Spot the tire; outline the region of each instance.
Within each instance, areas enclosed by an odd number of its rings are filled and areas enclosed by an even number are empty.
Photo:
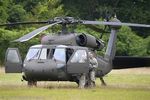
[[[28,81],[28,86],[31,87],[35,86],[36,88],[37,84],[37,81]]]

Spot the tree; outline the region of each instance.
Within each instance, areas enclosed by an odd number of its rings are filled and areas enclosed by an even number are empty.
[[[6,22],[8,17],[9,17],[8,10],[8,8],[10,4],[10,0],[7,0],[3,1],[5,0],[0,0],[0,23],[5,23]]]
[[[149,24],[150,22],[150,7],[149,9],[150,1],[148,0],[121,0],[123,1],[119,0],[117,7],[116,13],[117,13],[119,19],[121,19],[121,21],[129,22],[145,24]],[[134,30],[139,36],[146,37],[149,35],[150,31],[150,29],[146,28],[141,28],[133,27],[132,30]]]
[[[132,33],[131,28],[127,27],[122,27],[118,34],[117,43],[117,50],[116,55],[125,56],[143,56],[147,55],[147,47],[146,49],[147,45],[144,43],[144,39],[138,36],[133,32]]]
[[[2,1],[0,1],[0,5],[3,3],[2,7],[0,7],[0,10],[4,10],[2,9],[1,8],[5,8],[8,10],[5,12],[0,12],[5,14],[0,15],[1,18],[4,18],[0,21],[3,21],[3,23],[10,22],[22,22],[27,20],[30,21],[35,20],[33,21],[43,20],[47,20],[56,16],[63,15],[64,13],[63,9],[63,5],[60,4],[59,0],[47,0],[43,1],[37,0],[29,0],[22,2],[19,0],[10,0],[11,2],[10,6],[8,6],[6,2]],[[27,52],[28,48],[32,45],[39,44],[39,38],[35,38],[27,42],[23,43],[16,43],[10,42],[34,30],[33,26],[31,24],[27,29],[24,25],[24,27],[16,28],[17,27],[10,28],[4,27],[5,29],[0,28],[0,46],[1,44],[0,53],[0,64],[3,64],[4,62],[4,58],[6,50],[9,47],[16,47],[20,50],[23,57],[24,58]],[[34,2],[30,4],[35,7],[29,10],[27,5],[31,2],[34,1]],[[30,6],[29,6],[30,8],[32,7]],[[34,27],[36,27],[35,25]]]
[[[48,0],[48,1],[44,3],[40,2],[38,3],[36,7],[32,9],[33,14],[34,12],[34,17],[35,17],[39,20],[46,20],[51,19],[57,16],[60,16],[65,15],[63,8],[63,6],[64,5],[60,4],[60,0]]]
[[[150,22],[150,9],[149,4],[150,6],[150,0],[68,0],[62,0],[62,2],[64,5],[65,11],[69,13],[67,14],[70,16],[74,16],[79,17],[85,19],[91,20],[92,19],[106,18],[110,18],[112,17],[116,14],[119,19],[124,22],[140,23],[149,24]],[[135,28],[135,27],[131,29],[133,30],[140,36],[144,37],[144,38],[148,36],[150,32],[150,29],[142,28]]]
[[[10,22],[18,22],[26,20],[26,15],[27,15],[26,11],[22,8],[24,7],[20,5],[15,5],[11,7],[9,11],[9,15],[8,20]]]

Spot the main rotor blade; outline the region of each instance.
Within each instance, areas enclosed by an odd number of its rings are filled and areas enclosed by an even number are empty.
[[[145,27],[149,28],[150,26],[150,25],[143,24],[129,23],[113,22],[109,22],[97,21],[88,21],[84,20],[86,21],[82,20],[84,21],[81,23],[86,24],[100,25],[108,25],[121,26],[127,26],[140,27]]]
[[[61,23],[61,21],[53,23],[52,24],[41,27],[25,35],[18,39],[14,40],[14,42],[24,42],[29,40],[37,35],[43,31],[54,25]]]
[[[22,22],[10,23],[4,24],[0,24],[0,26],[10,26],[19,25],[32,24],[45,24],[49,22],[47,21],[42,21],[38,22]]]
[[[91,25],[84,25],[87,27],[97,32],[105,33],[109,33],[109,32],[95,26]]]

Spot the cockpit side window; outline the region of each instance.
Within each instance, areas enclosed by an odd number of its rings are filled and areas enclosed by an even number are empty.
[[[49,56],[50,49],[46,48],[43,48],[40,54],[39,60],[40,59],[48,59],[48,54]]]
[[[72,63],[83,63],[87,62],[87,55],[86,50],[77,50],[71,60]]]
[[[40,54],[41,48],[33,48],[29,49],[28,54],[27,52],[26,60],[38,59]]]

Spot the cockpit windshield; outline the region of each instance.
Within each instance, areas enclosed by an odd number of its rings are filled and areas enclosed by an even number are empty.
[[[26,59],[26,60],[37,59],[39,58],[40,53],[41,49],[39,48],[33,48],[29,49],[29,50],[27,54]]]
[[[66,48],[66,46],[60,45],[54,48],[39,48],[41,47],[37,48],[30,48],[28,52],[25,60],[30,61],[28,60],[32,60],[35,59],[33,60],[38,59],[51,59],[59,62],[63,62],[63,63],[67,62],[73,53],[73,49],[69,48]]]

